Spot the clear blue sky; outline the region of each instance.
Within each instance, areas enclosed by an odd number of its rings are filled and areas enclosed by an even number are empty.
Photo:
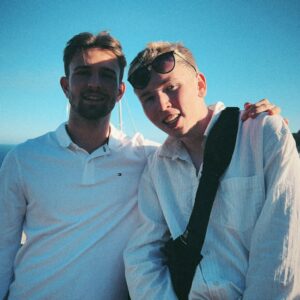
[[[201,71],[205,74],[208,85],[207,103],[213,103],[218,100],[222,100],[228,105],[237,105],[241,107],[245,100],[252,101],[267,97],[282,108],[282,114],[290,120],[290,128],[295,133],[300,127],[300,0],[205,0],[150,0],[87,0],[83,1],[69,0],[0,0],[0,7],[0,92],[0,143],[17,143],[55,129],[62,122],[66,120],[66,100],[60,88],[59,79],[63,74],[62,52],[67,41],[74,35],[83,31],[97,32],[103,30],[108,30],[121,41],[129,63],[148,41],[159,40],[181,41],[193,51]],[[132,136],[136,128],[147,137],[161,142],[164,136],[144,117],[143,112],[130,86],[127,84],[127,91],[123,99],[123,114],[124,130]],[[112,118],[114,124],[118,125],[117,113],[115,111]]]

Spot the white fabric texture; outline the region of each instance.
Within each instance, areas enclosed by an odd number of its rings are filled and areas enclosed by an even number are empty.
[[[203,258],[196,270],[189,299],[212,299],[216,300],[239,299],[251,300],[256,299],[300,299],[300,162],[293,137],[281,117],[261,114],[254,120],[240,121],[236,145],[231,163],[221,179],[212,210],[205,240],[201,253]],[[161,250],[170,235],[175,238],[184,232],[192,210],[201,170],[198,175],[190,157],[181,142],[169,137],[149,160],[141,180],[138,199],[141,224],[130,241],[124,254],[126,277],[132,299],[164,299],[168,300],[177,299],[172,289],[171,281],[164,256]],[[223,106],[219,104],[215,108],[214,115],[205,133],[207,135],[212,125],[216,121]]]
[[[154,143],[147,141],[138,133],[131,140],[112,126],[109,142],[90,154],[73,143],[66,132],[64,123],[57,130],[21,144],[8,154],[3,163],[0,173],[0,297],[2,300],[9,287],[9,299],[68,299],[73,300],[92,299],[127,299],[123,259],[123,250],[137,224],[137,187],[146,162],[146,157],[157,148]],[[27,242],[20,248],[20,241],[22,230],[26,233]]]

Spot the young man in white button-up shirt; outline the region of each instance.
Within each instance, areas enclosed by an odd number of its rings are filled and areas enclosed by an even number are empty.
[[[126,62],[120,43],[105,31],[95,36],[89,33],[78,34],[69,41],[64,52],[65,76],[61,78],[61,86],[70,104],[70,113],[68,122],[60,125],[57,130],[23,143],[7,155],[0,172],[0,300],[8,295],[9,299],[60,299],[68,300],[127,299],[127,290],[125,280],[123,258],[123,250],[129,238],[137,226],[137,187],[146,162],[146,157],[156,149],[157,145],[146,140],[139,134],[129,138],[110,124],[110,114],[116,102],[120,100],[125,90],[122,80]],[[252,107],[258,112],[273,107],[268,102],[263,101]],[[20,248],[20,242],[22,231],[26,232],[27,242]]]
[[[281,117],[270,117],[266,114],[262,114],[252,121],[240,121],[235,149],[230,165],[221,179],[214,202],[203,247],[201,253],[203,257],[196,269],[189,295],[189,299],[300,299],[300,163],[293,137]],[[171,237],[175,239],[185,231],[190,217],[201,172],[206,137],[224,108],[222,102],[210,107],[205,104],[206,82],[204,75],[200,73],[191,52],[181,44],[162,42],[148,44],[147,48],[140,52],[130,65],[129,74],[129,81],[133,86],[146,115],[152,123],[169,135],[166,141],[149,159],[140,183],[138,199],[141,224],[130,241],[124,255],[127,282],[132,299],[176,299],[163,250],[165,244]]]

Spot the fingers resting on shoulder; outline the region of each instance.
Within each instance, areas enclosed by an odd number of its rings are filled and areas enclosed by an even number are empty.
[[[267,112],[269,115],[273,115],[280,114],[281,110],[280,107],[277,106],[269,101],[269,100],[265,98],[253,104],[247,101],[244,105],[244,111],[242,117],[242,121],[244,121],[250,118],[256,118],[259,114],[263,112]],[[288,124],[288,120],[284,119],[287,124]]]

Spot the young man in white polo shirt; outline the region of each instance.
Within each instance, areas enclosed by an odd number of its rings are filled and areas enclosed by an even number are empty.
[[[156,148],[155,143],[146,142],[139,133],[131,139],[110,124],[110,114],[115,105],[121,98],[125,90],[122,80],[126,62],[120,43],[105,31],[95,36],[89,33],[83,33],[75,36],[68,43],[64,52],[65,76],[61,78],[61,86],[70,103],[70,113],[68,122],[63,124],[55,131],[25,142],[9,153],[3,163],[0,174],[0,299],[9,291],[9,299],[126,299],[128,295],[124,275],[124,269],[122,257],[123,250],[136,225],[136,202],[138,182],[145,164],[146,156]],[[26,243],[20,248],[20,239],[23,229],[27,237]]]

